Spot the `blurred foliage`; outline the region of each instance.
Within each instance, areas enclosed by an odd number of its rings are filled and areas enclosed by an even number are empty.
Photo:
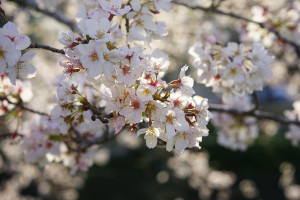
[[[183,199],[199,199],[198,195],[198,191],[190,188],[186,180],[182,180],[175,177],[173,172],[166,166],[166,160],[172,156],[177,156],[160,149],[148,150],[143,144],[141,149],[129,150],[127,149],[123,151],[129,151],[125,156],[121,157],[113,153],[110,162],[105,167],[94,166],[90,169],[84,186],[80,191],[80,200],[93,199],[153,199],[157,200],[168,199],[174,199],[179,197]],[[300,149],[292,147],[290,143],[284,138],[282,131],[273,137],[262,134],[246,152],[235,151],[229,150],[220,146],[216,143],[216,133],[212,126],[210,135],[203,140],[202,145],[203,150],[209,152],[210,164],[214,169],[221,170],[232,171],[237,175],[237,180],[232,189],[231,199],[247,199],[241,195],[239,188],[239,184],[242,180],[246,179],[254,181],[259,192],[258,199],[284,199],[283,191],[279,185],[280,172],[279,167],[282,162],[288,162],[295,166],[296,170],[300,168],[300,160],[297,158],[300,153]],[[166,170],[171,174],[168,182],[161,184],[157,182],[156,175],[162,170]],[[300,172],[296,171],[295,178],[296,182],[300,182]],[[120,148],[117,143],[110,144],[111,149]],[[218,199],[215,192],[211,199]]]

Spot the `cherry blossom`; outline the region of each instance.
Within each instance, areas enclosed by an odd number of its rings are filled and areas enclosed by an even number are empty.
[[[244,47],[244,45],[231,42],[225,47],[222,47],[219,42],[217,42],[215,38],[210,37],[204,44],[197,44],[190,48],[189,53],[192,54],[194,67],[197,68],[198,76],[198,82],[203,83],[208,87],[212,86],[214,92],[221,93],[223,101],[229,103],[232,101],[235,96],[247,93],[251,94],[256,90],[262,90],[263,85],[265,80],[272,78],[272,72],[269,65],[274,61],[273,57],[269,55],[267,51],[260,42],[253,43],[250,49]]]
[[[137,136],[141,135],[141,134],[145,133],[144,137],[146,141],[146,144],[148,148],[154,148],[157,144],[157,139],[159,135],[159,129],[158,129],[154,127],[149,127],[151,128],[145,128],[141,129],[137,132]]]
[[[15,24],[11,22],[7,22],[0,30],[0,35],[6,37],[12,41],[15,45],[17,50],[23,50],[27,48],[30,44],[31,42],[29,37],[25,35],[20,35]]]
[[[130,11],[131,9],[131,7],[129,6],[124,6],[126,7],[122,8],[122,0],[110,0],[109,4],[106,0],[98,0],[99,3],[104,10],[112,14],[117,16],[124,15]]]
[[[15,66],[17,63],[21,55],[21,51],[16,49],[14,44],[7,38],[1,37],[0,35],[1,40],[0,41],[0,74],[4,73],[7,66],[7,65],[11,67]]]
[[[8,67],[6,71],[10,80],[12,84],[15,84],[16,82],[16,78],[17,76],[21,78],[30,78],[35,77],[36,73],[36,69],[31,63],[27,62],[27,61],[35,56],[35,52],[33,51],[29,51],[22,55],[16,66],[17,67]]]

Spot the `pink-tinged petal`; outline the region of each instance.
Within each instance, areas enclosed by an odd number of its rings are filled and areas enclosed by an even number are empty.
[[[7,62],[9,66],[15,66],[18,62],[21,56],[21,51],[19,50],[14,50],[16,51],[6,53],[5,55],[5,59]]]
[[[87,24],[90,20],[91,22],[91,19],[81,19],[83,20],[79,21],[78,25],[79,29],[83,32],[82,33],[86,34],[90,34],[88,33],[89,29]]]
[[[17,69],[14,67],[10,67],[12,68],[8,68],[7,71],[7,75],[10,81],[13,85],[16,85]]]
[[[180,138],[176,140],[175,145],[175,149],[181,151],[182,151],[186,148],[187,148],[189,144],[189,140],[186,140],[182,138]]]
[[[33,51],[29,51],[25,53],[24,53],[20,59],[20,61],[25,61],[29,60],[35,56],[37,54]]]
[[[98,1],[100,5],[104,10],[109,11],[111,8],[110,4],[105,0],[98,0]]]
[[[59,126],[60,133],[65,134],[67,134],[69,128],[67,124],[63,123],[64,124],[61,124],[60,128]]]
[[[103,72],[106,77],[110,77],[111,76],[113,71],[114,71],[114,66],[112,62],[108,61],[104,63],[103,66]]]
[[[122,0],[110,0],[110,7],[114,7],[113,6],[120,8],[122,3]]]
[[[145,133],[148,129],[149,128],[143,128],[137,131],[137,137]]]
[[[102,38],[103,39],[99,39],[95,41],[98,42],[104,42],[105,43],[109,41],[113,42],[114,40],[114,39],[111,35],[106,33]]]
[[[171,140],[170,138],[167,142],[166,149],[168,152],[172,151],[175,143],[175,139],[173,137]]]
[[[118,116],[115,122],[115,134],[119,133],[121,131],[125,124],[125,118],[123,116],[119,116],[119,118]]]
[[[62,112],[62,109],[60,105],[58,105],[54,107],[51,111],[50,115],[51,119],[56,119],[60,117]]]
[[[75,17],[81,19],[85,19],[89,17],[87,16],[85,7],[82,3],[79,7],[79,11],[76,13]]]
[[[19,33],[15,24],[11,22],[7,22],[9,23],[6,23],[3,27],[4,30],[10,33],[10,35],[8,36],[15,37],[19,35]]]
[[[1,49],[7,51],[5,52],[9,51],[13,51],[15,50],[15,46],[13,42],[11,42],[11,40],[6,37],[4,37],[0,35],[0,45],[1,45],[0,47]]]
[[[155,147],[157,144],[157,137],[156,137],[152,135],[145,135],[146,142],[146,146],[150,149]]]
[[[126,14],[126,18],[128,19],[132,19],[136,14],[136,12],[130,12]]]
[[[93,19],[87,19],[86,21],[85,19],[85,24],[84,28],[86,28],[86,30],[85,30],[91,37],[96,38],[97,38],[97,31],[99,31],[100,27],[99,23],[95,20]]]
[[[105,18],[101,18],[99,21],[99,25],[100,25],[102,30],[106,32],[108,31],[111,26],[111,22],[107,19]]]
[[[23,64],[19,64],[18,68],[18,72],[20,73],[18,73],[21,78],[31,78],[35,76],[36,74],[36,68],[30,63],[21,63]]]
[[[90,48],[90,46],[86,44],[81,44],[77,46],[76,46],[79,52],[83,55],[88,55],[94,50],[90,50],[93,48]]]
[[[122,108],[119,112],[119,114],[124,116],[125,117],[129,116],[129,114],[130,116],[133,111],[130,107],[126,106]]]
[[[135,11],[139,11],[141,9],[141,5],[139,1],[140,0],[134,0],[130,2],[130,6],[131,5],[133,10]]]
[[[31,42],[29,37],[25,35],[19,35],[14,41],[15,44],[17,49],[22,50],[26,49],[28,46],[29,48],[29,46]]]
[[[133,112],[132,117],[132,123],[135,123],[133,124],[138,123],[141,121],[142,117],[142,113],[141,112],[131,111]]]
[[[4,73],[5,72],[6,64],[6,60],[5,62],[4,58],[0,57],[0,75]]]
[[[149,30],[154,31],[158,28],[157,27],[155,23],[154,21],[153,23],[153,19],[151,15],[143,15],[141,18],[141,19],[143,22],[145,28]]]
[[[166,135],[168,139],[169,139],[176,135],[175,129],[174,129],[173,125],[169,124],[171,123],[166,123]]]
[[[131,9],[131,7],[129,6],[125,6],[124,8],[119,10],[118,13],[118,15],[124,15],[130,11]]]
[[[93,62],[95,63],[90,63],[88,69],[87,67],[87,72],[89,76],[93,78],[97,78],[101,75],[102,71],[102,67],[101,67],[99,62]]]

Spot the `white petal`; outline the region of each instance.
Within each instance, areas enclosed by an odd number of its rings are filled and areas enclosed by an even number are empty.
[[[148,128],[144,128],[137,131],[137,137],[144,133],[148,130]]]
[[[147,147],[151,149],[152,148],[154,148],[157,144],[157,138],[155,137],[148,137],[146,138],[145,136],[146,142]]]
[[[167,141],[166,150],[170,152],[171,150],[172,152],[175,143],[175,139],[173,138],[171,139],[170,139]]]
[[[111,6],[116,6],[121,7],[122,1],[123,0],[110,0],[110,6],[113,7]]]
[[[0,75],[4,73],[6,68],[6,62],[1,56],[0,58]]]
[[[166,126],[166,135],[168,139],[169,139],[176,135],[175,129],[174,128],[171,124],[167,123]]]
[[[119,10],[119,15],[123,15],[127,13],[131,10],[131,7],[129,6],[125,6],[124,8]]]
[[[105,0],[98,0],[99,3],[102,8],[107,11],[111,8],[110,7],[109,3]]]
[[[175,148],[180,151],[182,151],[186,148],[187,148],[189,144],[189,140],[186,140],[182,138],[180,138],[176,140],[175,144]]]
[[[28,46],[29,48],[29,46],[31,42],[29,37],[25,35],[19,35],[14,41],[15,44],[17,49],[22,50],[26,49]]]
[[[16,83],[17,71],[15,67],[11,67],[11,69],[10,67],[8,71],[7,69],[8,74],[8,78],[9,78],[11,83],[14,85],[16,85]]]
[[[139,1],[140,0],[134,0],[130,2],[131,5],[133,10],[135,11],[139,11],[141,9],[141,5]]]
[[[17,37],[15,36],[19,35],[19,33],[15,24],[11,22],[6,23],[3,27],[3,29],[10,32],[11,33],[13,34],[10,36]]]
[[[28,52],[24,53],[20,59],[20,61],[25,61],[29,60],[35,56],[37,54],[33,51],[26,51]]]
[[[101,75],[102,71],[102,66],[101,68],[100,63],[96,62],[97,63],[93,63],[89,64],[88,69],[87,67],[87,72],[89,76],[93,78],[97,78]]]
[[[19,50],[15,50],[15,51],[7,53],[6,55],[5,53],[5,59],[7,62],[9,66],[15,66],[19,60],[21,56],[21,51]]]
[[[114,70],[114,66],[112,62],[108,61],[104,63],[103,66],[103,72],[106,77],[110,77],[112,73]]]
[[[56,119],[60,117],[62,112],[62,109],[60,105],[55,106],[51,111],[51,115],[50,113],[51,119]]]
[[[21,63],[23,64],[19,64],[18,73],[21,78],[31,78],[35,76],[36,74],[36,68],[30,63]]]

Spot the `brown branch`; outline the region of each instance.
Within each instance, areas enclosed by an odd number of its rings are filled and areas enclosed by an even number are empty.
[[[41,9],[38,5],[34,0],[7,0],[13,2],[14,2],[20,6],[25,7],[27,7],[42,13],[48,16],[53,18],[59,22],[66,25],[73,31],[80,33],[80,31],[76,24],[71,20],[66,17],[67,16],[62,15],[57,12],[52,12],[48,10]]]
[[[6,97],[4,97],[0,96],[0,101],[4,101],[4,100],[8,102],[8,103],[16,106],[17,107],[21,108],[23,110],[29,111],[29,112],[43,116],[50,116],[46,113],[34,110],[30,108],[24,106],[22,102],[18,102],[16,103],[11,101]]]
[[[210,104],[209,109],[210,111],[215,112],[227,113],[229,114],[241,116],[249,116],[254,117],[258,119],[267,119],[271,120],[284,124],[288,125],[292,124],[300,126],[300,121],[294,120],[289,120],[288,118],[281,116],[279,116],[269,112],[266,112],[258,110],[243,111],[235,109],[227,108],[218,104]]]
[[[94,113],[93,114],[91,118],[94,122],[97,118],[98,119],[103,123],[106,124],[110,121],[107,120],[111,118],[114,116],[113,113],[107,114],[104,113],[100,110],[94,106],[89,103],[90,102],[85,101],[83,104],[83,105],[86,110],[90,110]]]
[[[57,49],[49,46],[37,43],[31,43],[29,47],[27,48],[36,48],[43,49],[53,52],[61,54],[65,54],[65,51],[61,49]]]
[[[0,138],[3,137],[12,137],[14,134],[15,133],[2,133],[4,134],[0,134]],[[16,134],[14,135],[16,136],[23,137],[23,135],[21,134]]]
[[[287,38],[280,33],[276,30],[270,26],[264,23],[258,22],[248,18],[232,13],[228,12],[225,12],[216,8],[217,7],[208,7],[210,8],[199,6],[191,6],[176,0],[171,1],[175,4],[179,5],[184,6],[193,10],[201,10],[208,13],[214,13],[220,15],[226,16],[240,20],[251,23],[254,23],[258,25],[262,28],[264,28],[273,33],[282,41],[287,43],[294,47],[299,58],[300,56],[300,45],[298,44],[294,41]]]

